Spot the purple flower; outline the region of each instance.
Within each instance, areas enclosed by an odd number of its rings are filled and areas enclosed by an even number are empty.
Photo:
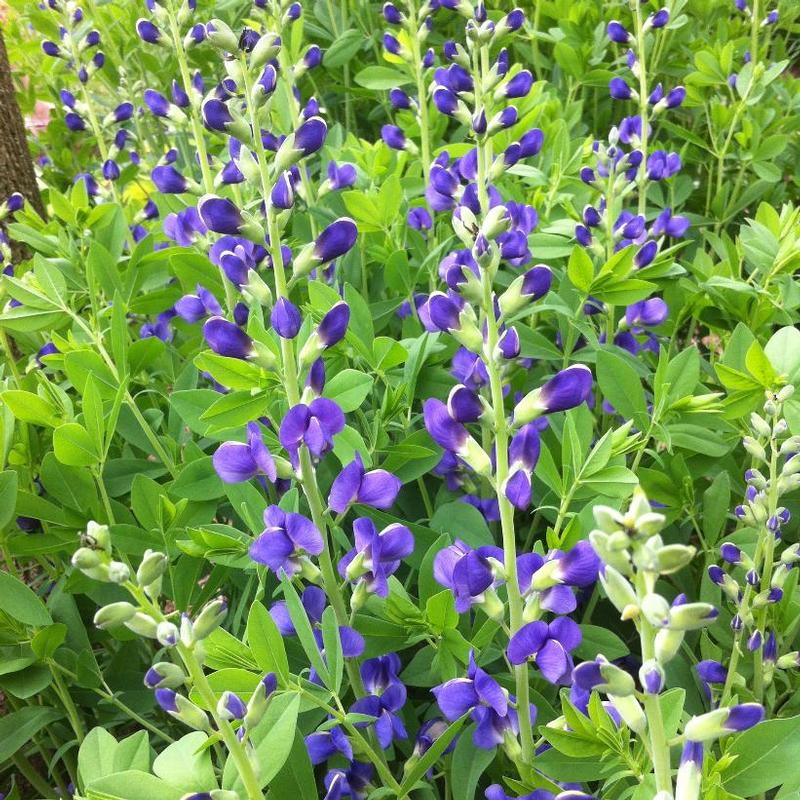
[[[355,167],[351,164],[344,164],[337,166],[335,162],[330,161],[327,170],[328,182],[332,190],[341,190],[353,186],[356,181],[357,175]]]
[[[621,23],[613,19],[607,26],[607,32],[610,40],[620,44],[627,44],[631,36]]]
[[[397,523],[389,525],[379,533],[371,519],[358,517],[353,524],[355,547],[340,560],[338,567],[340,575],[344,578],[362,583],[368,592],[384,598],[388,596],[388,578],[399,568],[401,560],[411,554],[414,548],[413,536],[408,528]]]
[[[527,70],[522,70],[515,75],[507,82],[503,88],[503,93],[505,97],[510,99],[526,97],[531,90],[534,80],[532,73]]]
[[[395,125],[385,124],[381,129],[381,137],[385,144],[389,147],[396,150],[405,150],[408,144],[408,141],[402,129]]]
[[[249,549],[250,557],[257,562],[265,565],[278,575],[281,569],[290,577],[302,570],[305,555],[319,555],[324,547],[322,536],[311,520],[300,514],[286,511],[275,505],[271,505],[264,511],[264,521],[267,526],[263,533],[254,540]]]
[[[222,443],[215,452],[212,460],[215,471],[223,482],[233,484],[247,481],[261,473],[265,475],[272,484],[277,480],[277,473],[275,463],[270,452],[264,443],[260,427],[255,421],[247,424],[247,443],[232,441]]]
[[[660,298],[651,298],[646,300],[640,301],[627,307],[625,317],[627,325],[632,328],[639,326],[655,327],[663,323],[668,318],[668,308],[666,303]]]
[[[290,409],[282,421],[279,432],[279,438],[282,445],[289,453],[295,463],[299,447],[305,444],[313,456],[319,457],[333,446],[333,437],[343,430],[345,420],[341,408],[332,400],[325,398],[317,398],[308,405],[301,403]]]
[[[613,99],[622,100],[629,100],[632,96],[632,90],[624,79],[619,77],[615,77],[610,80],[609,87],[610,95]]]
[[[302,325],[302,318],[299,309],[286,298],[280,297],[275,304],[271,313],[271,325],[281,338],[288,339],[292,339],[296,337]]]
[[[247,359],[253,356],[255,352],[253,342],[248,335],[237,326],[220,316],[215,316],[207,320],[203,328],[203,335],[209,347],[219,355],[234,358]]]
[[[71,111],[65,114],[64,120],[68,129],[74,132],[80,132],[86,130],[86,125],[84,119],[76,112]]]
[[[669,12],[667,8],[663,8],[650,16],[649,21],[651,28],[658,29],[663,27],[668,23],[670,16]]]
[[[341,754],[348,762],[353,760],[353,752],[349,740],[338,725],[323,732],[316,732],[305,737],[305,745],[313,765],[323,763],[336,754]]]
[[[136,30],[138,35],[144,42],[157,45],[161,38],[161,33],[157,26],[149,20],[141,18],[136,23]]]
[[[232,200],[212,195],[204,195],[199,201],[197,209],[200,217],[208,230],[223,234],[236,235],[241,232],[245,224],[239,209]]]
[[[169,213],[164,220],[164,233],[177,244],[181,246],[190,246],[195,240],[197,235],[205,235],[208,231],[201,219],[195,207],[189,207],[177,213]]]
[[[663,235],[674,238],[682,238],[686,233],[689,226],[689,220],[681,216],[673,215],[671,207],[666,207],[658,216],[654,222],[651,229],[651,234],[656,237]]]
[[[491,545],[482,546],[474,550],[461,540],[456,540],[453,544],[439,551],[434,558],[433,574],[436,581],[453,592],[455,599],[455,608],[460,614],[468,611],[473,605],[484,603],[486,599],[485,593],[495,585],[495,576],[489,558],[502,562],[503,554],[502,549]]]
[[[586,401],[591,393],[592,379],[591,371],[585,365],[577,364],[559,372],[541,388],[540,399],[546,413],[568,410]]]
[[[209,290],[198,284],[196,288],[196,294],[192,295],[185,295],[176,302],[175,306],[175,310],[178,315],[188,323],[195,323],[207,316],[221,315],[222,311],[220,304]]]
[[[540,437],[539,428],[536,423],[527,423],[513,437],[509,447],[510,473],[503,490],[508,500],[517,508],[525,510],[530,504],[532,491],[531,477],[540,453]]]
[[[399,658],[395,653],[390,654],[367,660],[361,665],[361,676],[369,695],[359,699],[350,707],[350,712],[369,715],[375,717],[375,732],[381,747],[386,750],[395,739],[407,739],[407,731],[398,713],[405,704],[407,695],[405,687],[397,675],[401,665]],[[356,723],[356,727],[364,727],[366,723]]]
[[[169,165],[159,165],[153,168],[151,175],[152,180],[159,192],[166,194],[181,194],[187,192],[189,187],[189,181],[171,164]]]
[[[116,123],[120,123],[129,120],[133,114],[133,104],[129,102],[123,102],[114,109],[112,113],[113,121]]]
[[[329,507],[338,514],[344,513],[350,505],[355,502],[385,510],[392,506],[402,485],[398,478],[385,470],[377,469],[366,473],[360,453],[357,452],[353,460],[334,479],[329,496]]]
[[[143,96],[144,101],[148,108],[155,116],[162,117],[167,117],[170,112],[170,102],[161,94],[157,91],[152,89],[146,89]]]
[[[467,677],[450,680],[432,690],[443,715],[452,722],[471,710],[473,719],[477,724],[473,737],[474,746],[484,749],[490,749],[504,742],[506,735],[516,736],[518,732],[518,721],[516,711],[510,706],[508,693],[487,673],[476,665],[472,651],[469,660]]]
[[[431,229],[433,222],[431,217],[427,209],[420,207],[415,207],[408,210],[407,221],[409,227],[423,232]]]
[[[352,219],[345,217],[336,220],[325,228],[319,235],[314,244],[314,254],[319,263],[323,264],[333,260],[346,253],[352,248],[355,243],[358,233],[356,224]]]
[[[568,685],[573,667],[571,652],[580,644],[582,637],[580,626],[568,617],[558,617],[548,624],[541,621],[534,621],[523,626],[510,639],[507,651],[509,661],[513,664],[520,664],[528,660],[534,661],[545,679],[553,684]]]

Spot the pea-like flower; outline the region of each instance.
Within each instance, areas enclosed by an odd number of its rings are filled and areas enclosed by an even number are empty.
[[[411,554],[414,548],[414,538],[407,527],[398,523],[391,524],[379,532],[370,518],[357,518],[353,524],[355,546],[340,561],[338,567],[340,575],[348,580],[355,581],[364,586],[366,591],[381,597],[388,597],[388,578],[399,568],[401,560]]]
[[[302,571],[308,555],[318,556],[324,548],[322,536],[312,521],[299,513],[285,511],[278,506],[272,504],[264,512],[264,521],[267,527],[252,543],[249,550],[251,558],[257,562],[265,565],[278,575],[283,570],[290,577]]]
[[[455,608],[460,613],[466,612],[474,605],[482,605],[490,615],[498,610],[499,601],[493,591],[497,581],[495,572],[496,568],[489,559],[502,563],[503,553],[501,548],[491,545],[486,545],[473,549],[463,541],[457,539],[454,543],[439,551],[434,558],[433,575],[436,581],[453,592],[455,599]]]
[[[511,637],[507,650],[509,661],[513,664],[520,664],[530,660],[534,662],[546,680],[554,684],[568,685],[571,681],[571,675],[573,668],[571,653],[581,643],[582,637],[580,627],[568,617],[559,617],[548,624],[542,621],[534,621],[523,626]]]
[[[279,431],[280,442],[289,453],[293,463],[297,464],[299,447],[304,444],[313,456],[319,458],[333,446],[333,437],[342,431],[345,423],[344,414],[339,406],[332,400],[325,398],[317,398],[308,405],[301,403],[291,408],[282,421]]]
[[[277,478],[277,469],[271,454],[264,442],[260,427],[255,421],[247,424],[247,439],[246,443],[233,441],[222,443],[214,453],[212,460],[215,471],[223,482],[233,484],[247,481],[259,474],[265,475],[270,482],[274,483]]]

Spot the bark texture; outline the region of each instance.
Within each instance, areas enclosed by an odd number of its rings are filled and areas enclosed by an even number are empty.
[[[2,29],[0,26],[0,200],[4,200],[15,191],[20,193],[30,202],[40,215],[44,216],[44,211],[36,180],[33,163],[27,141],[25,125],[16,99],[16,95]]]

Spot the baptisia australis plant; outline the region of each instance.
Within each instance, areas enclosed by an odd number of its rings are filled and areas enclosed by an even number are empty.
[[[103,51],[100,32],[92,26],[92,21],[81,6],[73,0],[48,0],[47,6],[58,26],[58,41],[46,39],[40,44],[45,55],[64,63],[63,74],[72,77],[58,92],[63,109],[65,125],[69,130],[86,138],[90,135],[99,150],[101,161],[98,169],[77,174],[74,182],[84,182],[88,196],[119,200],[117,184],[122,175],[121,157],[135,135],[125,124],[132,120],[135,110],[132,102],[125,100],[108,109],[104,107],[96,92],[90,92],[91,82],[98,79],[98,74],[106,65],[106,57]],[[136,159],[132,151],[131,160]]]
[[[516,696],[511,696],[471,658],[467,677],[447,682],[435,691],[444,717],[454,721],[468,712],[476,722],[475,745],[489,748],[501,743],[517,763],[521,778],[527,779],[534,754],[532,728],[535,711],[530,704],[528,662],[534,661],[546,679],[557,684],[571,673],[571,653],[580,641],[580,632],[572,621],[558,616],[548,624],[539,618],[547,613],[564,614],[576,608],[572,587],[590,585],[596,577],[595,556],[581,544],[566,554],[518,556],[514,509],[528,509],[532,496],[532,473],[539,456],[539,433],[544,415],[573,408],[590,397],[592,374],[584,365],[571,366],[519,399],[510,415],[506,407],[507,382],[520,363],[520,340],[512,321],[550,290],[551,272],[545,265],[532,266],[522,274],[508,276],[506,291],[496,295],[495,284],[502,264],[517,272],[531,261],[526,238],[537,220],[534,208],[514,203],[504,203],[493,183],[510,165],[539,151],[542,132],[529,130],[501,153],[494,154],[494,135],[516,125],[519,112],[509,101],[526,95],[533,84],[531,73],[511,68],[505,42],[525,21],[521,10],[513,11],[496,23],[488,19],[483,4],[447,4],[466,18],[465,43],[447,42],[444,51],[450,66],[436,70],[433,100],[438,112],[456,119],[469,130],[475,147],[451,165],[445,152],[431,165],[427,196],[434,211],[452,211],[452,226],[465,249],[450,252],[438,267],[447,290],[432,293],[418,308],[419,317],[430,331],[447,333],[458,345],[452,371],[461,382],[454,386],[446,403],[431,398],[424,403],[424,421],[430,436],[446,451],[438,469],[454,488],[465,483],[476,490],[469,500],[501,523],[502,546],[473,549],[459,541],[435,556],[434,578],[453,591],[459,613],[478,606],[507,628],[511,641],[507,652],[515,673]],[[495,589],[504,583],[508,608]]]
[[[758,702],[720,707],[691,719],[685,724],[681,738],[684,744],[679,770],[674,785],[671,764],[672,741],[666,736],[661,697],[667,685],[666,667],[677,655],[688,632],[701,630],[715,622],[719,613],[713,605],[703,602],[691,602],[683,593],[670,598],[662,594],[662,578],[676,574],[689,564],[695,555],[695,549],[689,545],[665,543],[661,535],[666,522],[664,515],[654,510],[638,487],[627,510],[620,511],[604,506],[595,506],[593,512],[597,527],[588,537],[602,564],[599,579],[607,598],[619,612],[622,620],[634,622],[639,637],[642,659],[636,680],[629,672],[600,655],[574,668],[571,696],[576,706],[586,708],[591,692],[604,694],[610,704],[609,713],[643,741],[650,761],[657,799],[697,800],[700,796],[704,748],[720,737],[745,730],[759,723],[764,717],[764,707]],[[568,720],[562,718],[551,724],[567,728]]]
[[[94,624],[101,629],[125,627],[136,635],[153,641],[159,648],[159,659],[144,674],[144,686],[154,691],[156,703],[168,714],[191,729],[215,736],[223,742],[246,798],[261,798],[260,765],[249,736],[263,719],[277,685],[276,675],[270,672],[254,686],[247,703],[235,692],[225,691],[218,695],[212,687],[204,669],[206,654],[204,642],[223,621],[227,612],[227,603],[222,597],[210,601],[195,615],[165,610],[161,595],[164,578],[169,566],[169,558],[163,553],[147,549],[134,575],[126,563],[115,560],[109,527],[91,522],[81,538],[81,546],[73,555],[72,564],[93,580],[118,586],[130,595],[130,601],[119,600],[101,607],[94,617]],[[218,790],[214,794],[215,800],[234,800],[240,796],[236,791]],[[192,700],[189,693],[196,693],[198,702]]]
[[[794,386],[788,385],[776,393],[769,392],[761,414],[753,412],[751,416],[751,433],[743,439],[743,446],[752,459],[752,466],[745,474],[746,491],[742,503],[733,511],[743,529],[757,532],[754,549],[737,544],[736,538],[720,545],[721,565],[712,565],[708,570],[709,577],[721,590],[724,598],[731,606],[733,639],[731,655],[727,666],[714,661],[704,661],[698,671],[710,694],[719,695],[719,704],[725,707],[734,693],[740,696],[751,693],[756,701],[763,702],[766,689],[773,683],[776,668],[784,670],[797,668],[800,664],[797,651],[781,652],[785,648],[778,620],[787,580],[800,560],[798,544],[781,547],[782,529],[791,519],[790,511],[782,504],[782,498],[798,487],[800,437],[789,435],[789,426],[784,416],[785,403],[794,395]],[[752,664],[752,681],[744,681],[740,669],[748,673],[750,660]]]
[[[631,79],[621,76],[612,77],[609,84],[610,97],[619,104],[626,102],[635,105],[636,113],[624,118],[609,131],[607,143],[595,139],[591,148],[592,163],[581,170],[580,179],[598,193],[597,199],[584,207],[575,235],[579,244],[606,263],[596,277],[590,264],[588,276],[576,269],[569,274],[578,289],[599,291],[612,276],[619,279],[610,298],[646,296],[649,286],[641,280],[661,276],[656,259],[668,252],[668,243],[686,236],[690,221],[666,205],[654,218],[648,207],[648,187],[660,185],[674,177],[682,167],[679,153],[654,147],[653,126],[661,115],[679,107],[685,99],[686,91],[682,86],[665,87],[661,82],[654,84],[647,65],[656,45],[667,33],[670,20],[669,10],[665,7],[645,17],[645,10],[639,2],[631,2],[632,30],[616,19],[608,23],[607,34],[612,46],[624,49],[624,66]],[[606,326],[599,340],[612,342],[635,355],[642,349],[641,334],[646,333],[645,349],[656,340],[647,328],[659,326],[667,317],[667,306],[660,298],[642,299],[627,308],[617,322],[614,304],[589,298],[584,313],[605,312]],[[625,208],[635,191],[637,199],[636,210]]]

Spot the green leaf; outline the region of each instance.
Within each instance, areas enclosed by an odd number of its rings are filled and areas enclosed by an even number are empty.
[[[56,457],[62,463],[69,466],[93,466],[101,460],[96,444],[86,429],[78,423],[66,423],[55,430],[53,437],[53,446]]]
[[[736,758],[722,773],[723,788],[734,794],[749,797],[764,793],[795,777],[797,773],[797,764],[800,759],[800,715],[792,717],[765,721],[736,737],[730,746],[725,748],[725,756]]]
[[[380,66],[369,66],[357,73],[354,77],[355,82],[359,85],[368,89],[377,90],[386,90],[412,82],[412,78],[404,72],[386,67]]]
[[[192,731],[167,747],[155,758],[152,769],[155,774],[173,787],[187,793],[194,792],[211,791],[218,788],[210,751],[207,745],[209,735],[200,731]]]
[[[438,593],[427,599],[425,611],[427,620],[432,626],[441,632],[449,628],[454,628],[458,625],[459,616],[455,608],[453,595],[451,591],[446,590]]]
[[[247,641],[254,657],[262,671],[276,673],[280,682],[284,687],[288,682],[290,674],[284,641],[273,619],[265,607],[259,602],[254,602],[250,609],[248,617],[246,631]]]
[[[568,262],[567,273],[572,285],[584,293],[588,294],[591,288],[594,277],[594,266],[591,258],[584,247],[576,245],[573,249]]]
[[[42,627],[52,625],[53,621],[42,600],[27,586],[17,578],[4,571],[0,570],[0,596],[2,600],[2,611],[17,621],[29,626]]]
[[[362,47],[367,43],[362,32],[354,29],[349,29],[340,34],[325,52],[324,64],[326,68],[335,68],[341,66],[346,63],[355,56]]]
[[[492,762],[495,756],[496,749],[485,749],[475,747],[471,734],[465,733],[459,739],[453,752],[451,765],[451,786],[453,800],[473,800],[476,796],[476,788],[481,775]]]
[[[138,770],[126,770],[101,777],[85,789],[86,800],[180,800],[183,794],[181,790],[146,772]]]
[[[313,767],[310,761],[303,737],[298,729],[295,735],[294,742],[285,764],[270,782],[269,787],[269,800],[283,800],[288,797],[294,800],[318,800],[318,796]]]
[[[196,501],[211,500],[221,497],[226,493],[223,484],[213,467],[212,458],[204,456],[191,462],[183,467],[177,479],[171,487],[171,492],[178,497]]]
[[[97,493],[91,473],[85,468],[71,467],[61,463],[55,456],[54,452],[47,452],[43,459],[40,473],[40,477],[48,494],[61,503],[77,511],[86,512],[97,499]],[[0,509],[3,503],[0,499]]]
[[[365,373],[351,369],[346,369],[334,375],[326,385],[324,391],[324,396],[335,401],[345,413],[354,411],[362,404],[364,400],[371,392],[374,381],[373,377]]]
[[[344,668],[344,658],[340,633],[334,610],[330,605],[323,611],[322,624],[322,630],[325,658],[331,677],[331,689],[336,694],[340,694]]]
[[[0,471],[0,531],[14,518],[18,485],[18,475],[16,471],[11,470]]]
[[[7,390],[0,396],[15,418],[23,422],[38,425],[45,425],[51,427],[57,427],[63,421],[61,415],[49,400],[31,392],[22,390]]]
[[[31,739],[43,729],[63,716],[61,712],[52,708],[35,705],[29,705],[0,717],[0,763],[7,760],[23,747],[27,745]],[[0,596],[6,597],[0,583]]]
[[[628,655],[629,650],[626,644],[613,632],[605,628],[588,624],[581,624],[582,640],[575,652],[582,660],[593,660],[599,653],[611,661]]]
[[[627,419],[633,418],[639,429],[646,429],[649,419],[646,400],[640,377],[628,359],[606,349],[600,349],[597,354],[597,380],[603,394],[617,412]]]
[[[330,688],[331,677],[319,651],[308,616],[296,591],[287,577],[283,573],[281,583],[287,608],[301,644],[306,655],[325,685]]]
[[[292,749],[297,728],[297,718],[300,706],[300,695],[293,692],[279,695],[271,700],[264,718],[251,733],[251,740],[254,745],[258,761],[260,765],[259,782],[262,787],[267,786],[283,767]],[[243,795],[244,787],[236,771],[233,759],[228,757],[223,774],[223,786],[231,788]]]
[[[794,327],[788,326],[782,328],[775,332],[764,347],[764,352],[777,373],[783,377],[787,383],[796,384],[800,379],[800,330]]]

